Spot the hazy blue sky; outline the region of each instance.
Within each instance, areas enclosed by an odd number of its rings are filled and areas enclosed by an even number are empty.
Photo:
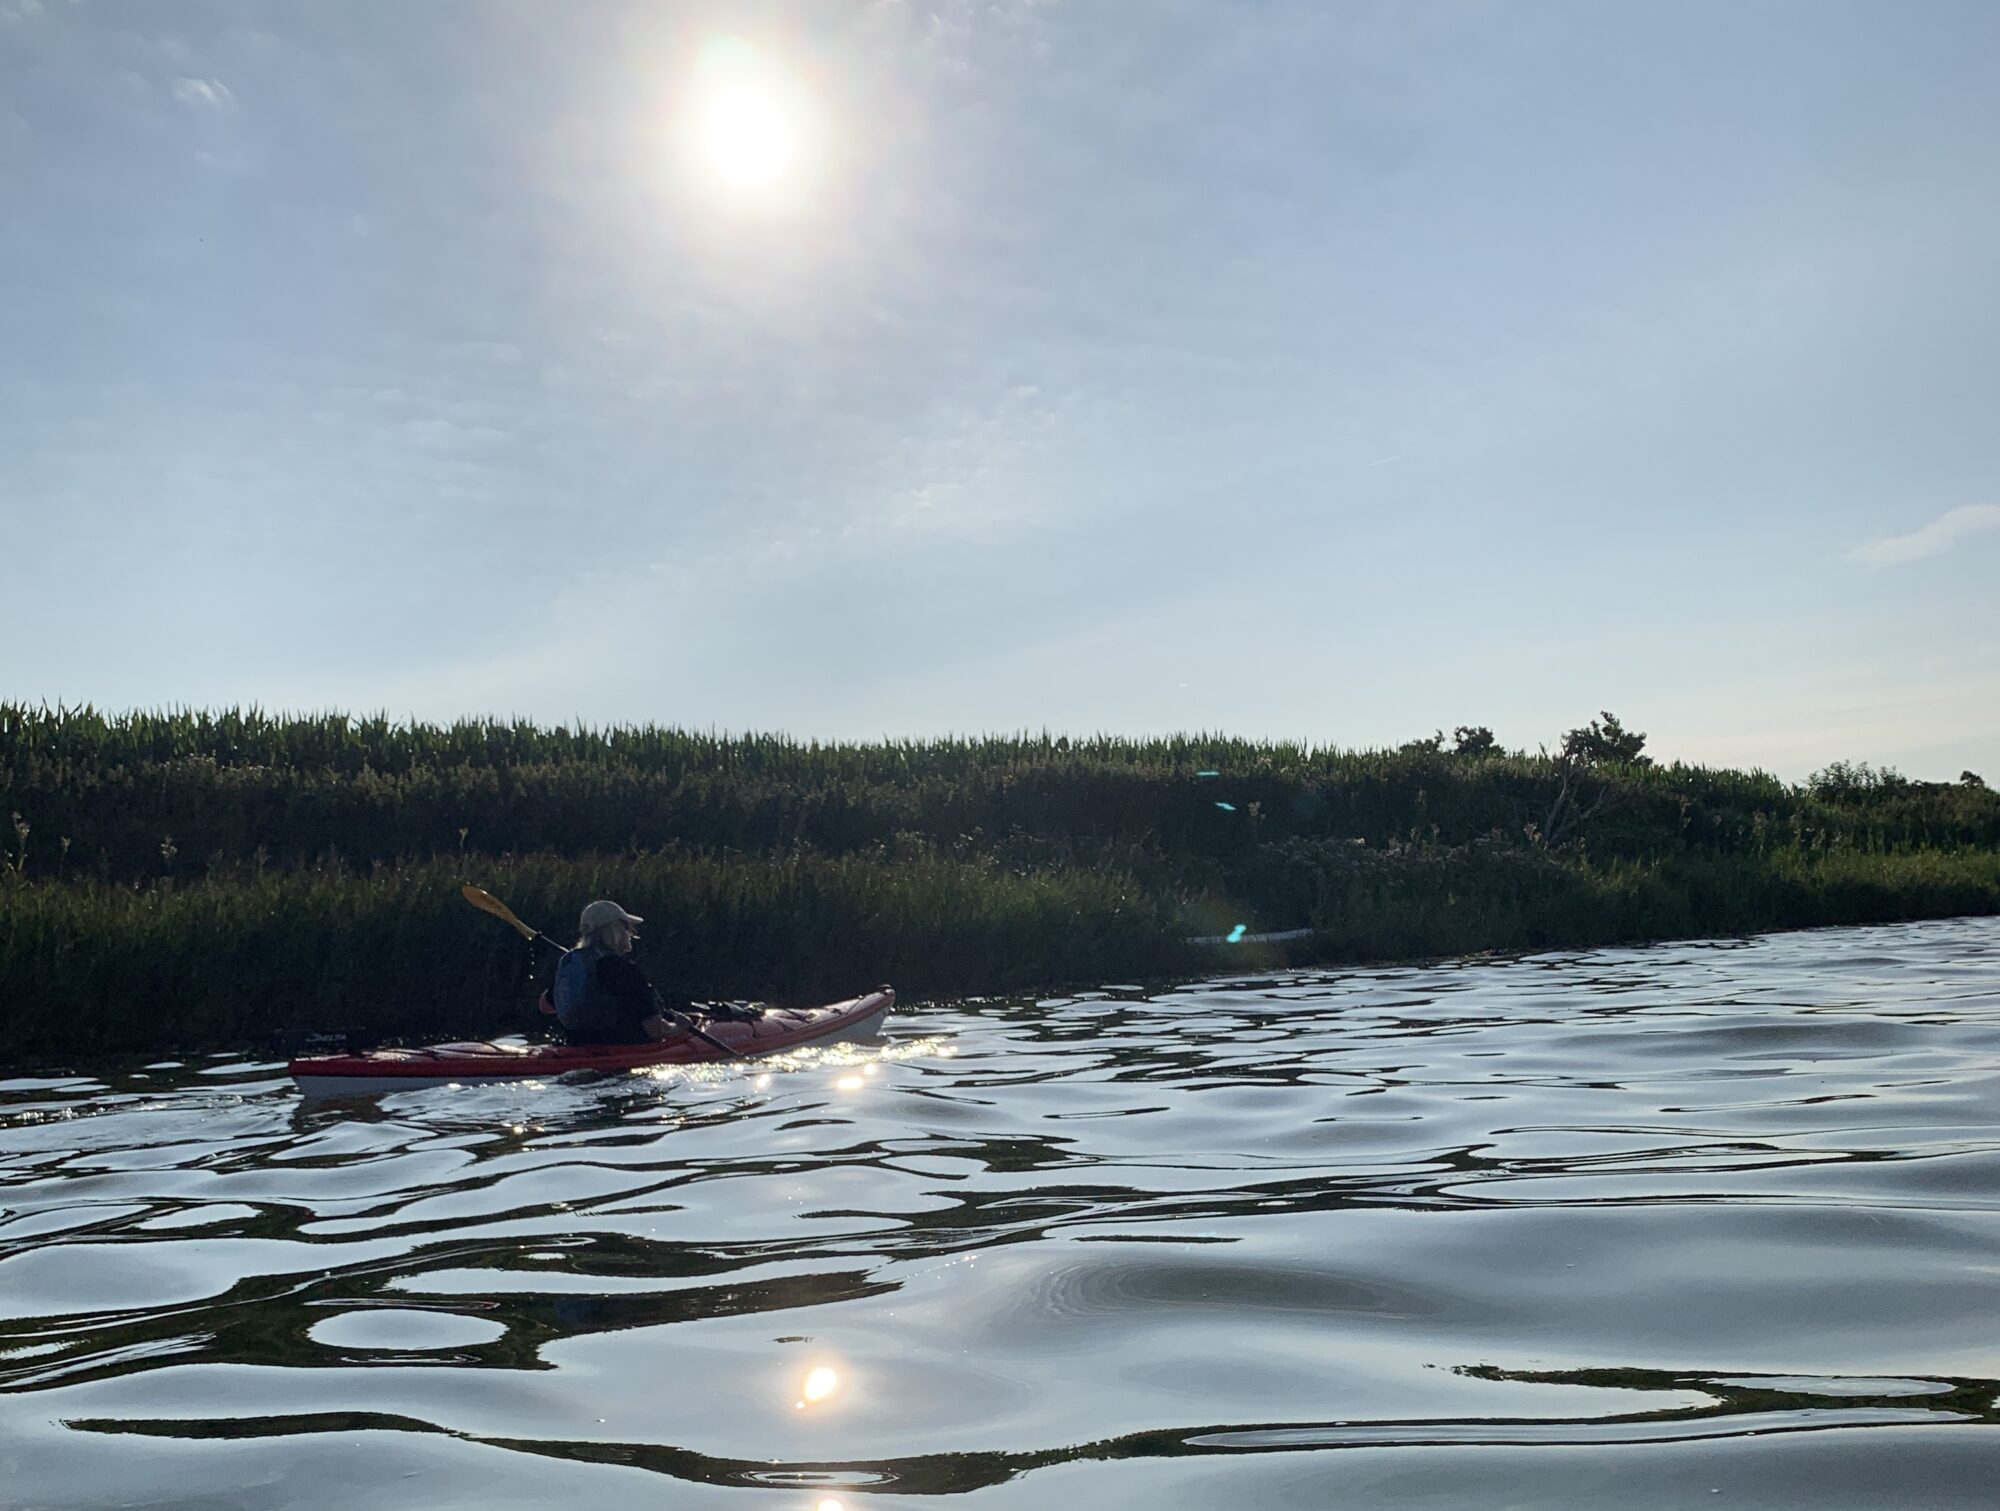
[[[665,722],[838,738],[937,732],[1222,730],[1361,746],[1476,721],[1530,747],[1608,707],[1649,733],[1658,754],[1801,774],[1836,757],[1892,763],[1917,776],[2000,775],[2000,7],[1987,0],[1568,3],[885,0],[854,4],[0,0],[0,697]],[[732,80],[789,123],[792,162],[747,190],[690,138]]]

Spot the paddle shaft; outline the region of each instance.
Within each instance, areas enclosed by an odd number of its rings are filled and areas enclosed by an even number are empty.
[[[539,940],[557,950],[559,954],[567,955],[571,950],[520,919],[498,899],[483,889],[468,884],[462,887],[462,894],[470,904],[506,922],[525,938],[531,941]],[[751,1058],[741,1051],[702,1030],[685,1015],[661,1002],[659,1012],[694,1037],[729,1056],[740,1059]]]

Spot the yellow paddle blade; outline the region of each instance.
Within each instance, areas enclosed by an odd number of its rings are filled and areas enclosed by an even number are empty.
[[[471,905],[505,922],[530,941],[536,937],[537,931],[524,923],[502,902],[484,889],[468,884],[462,887],[462,895]]]

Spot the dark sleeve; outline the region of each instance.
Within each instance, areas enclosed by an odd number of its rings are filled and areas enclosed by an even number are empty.
[[[597,964],[598,986],[608,996],[631,1009],[640,1010],[647,1016],[660,1010],[660,999],[658,994],[633,962],[625,957],[606,955]]]

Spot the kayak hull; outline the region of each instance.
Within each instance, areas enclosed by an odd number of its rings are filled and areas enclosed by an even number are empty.
[[[432,1086],[496,1084],[551,1078],[579,1071],[615,1073],[733,1058],[685,1032],[647,1044],[589,1046],[458,1043],[415,1049],[381,1049],[352,1054],[301,1056],[287,1066],[301,1093],[309,1097],[363,1096]],[[757,1021],[705,1023],[704,1031],[743,1056],[757,1056],[869,1037],[878,1031],[895,1001],[894,990],[884,987],[856,998],[811,1009],[770,1009]]]

